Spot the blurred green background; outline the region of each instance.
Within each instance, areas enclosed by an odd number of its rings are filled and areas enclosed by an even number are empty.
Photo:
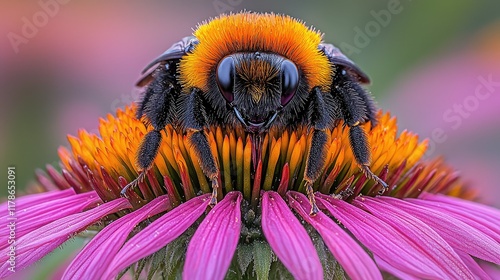
[[[372,78],[370,87],[381,108],[398,116],[400,128],[414,131],[431,140],[431,156],[442,155],[459,170],[471,185],[481,190],[484,201],[499,206],[500,154],[500,86],[494,83],[487,88],[490,94],[484,101],[475,98],[475,91],[484,79],[500,83],[500,1],[395,1],[252,1],[248,0],[170,1],[73,1],[39,0],[35,1],[2,1],[0,9],[0,131],[0,153],[1,179],[5,178],[7,166],[16,166],[18,192],[34,179],[34,170],[48,163],[57,164],[57,146],[67,145],[66,135],[76,133],[79,128],[96,131],[99,118],[135,100],[137,96],[133,86],[143,67],[177,40],[189,34],[198,23],[224,12],[246,10],[285,13],[301,19],[324,33],[324,41],[336,44]],[[54,270],[53,265],[67,254],[66,250],[53,255],[36,268],[39,280],[48,278]],[[7,195],[3,182],[0,197]]]

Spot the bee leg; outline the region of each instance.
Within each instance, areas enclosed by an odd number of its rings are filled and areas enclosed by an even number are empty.
[[[369,160],[370,156],[366,135],[363,129],[357,124],[350,127],[349,138],[351,146],[354,156],[362,171],[366,177],[375,181],[382,186],[381,193],[385,192],[388,188],[388,184],[386,183],[372,172],[370,168],[370,164]]]
[[[366,91],[362,89],[360,85],[356,84],[356,86],[360,88],[360,91],[358,91],[360,97],[365,105],[366,111],[365,121],[370,121],[371,125],[371,128],[375,127],[378,123],[378,121],[376,117],[377,111],[376,104],[371,95]]]
[[[161,132],[157,130],[152,130],[146,134],[141,144],[137,157],[137,163],[141,169],[140,173],[138,177],[124,187],[120,192],[121,196],[127,197],[126,192],[131,188],[135,188],[138,184],[138,183],[143,181],[146,176],[146,171],[150,168],[156,157],[162,139]]]
[[[211,206],[215,206],[217,203],[217,194],[219,186],[218,182],[218,178],[216,177],[213,179],[211,179],[212,187],[212,193],[210,203]]]
[[[358,83],[352,80],[352,77],[344,76],[344,80],[343,85],[344,90],[340,90],[343,92],[343,97],[345,101],[349,102],[347,106],[348,108],[350,119],[353,123],[358,122],[364,123],[370,121],[372,128],[377,125],[376,112],[377,114],[377,107],[375,102],[371,94],[367,91]]]
[[[152,130],[146,134],[141,144],[137,154],[137,163],[140,169],[140,172],[137,178],[132,181],[123,188],[120,193],[122,197],[127,197],[126,193],[129,189],[134,188],[138,185],[138,183],[142,182],[146,176],[147,171],[152,165],[157,155],[160,145],[162,137],[160,131],[156,130]]]
[[[383,187],[383,192],[388,188],[388,184],[374,174],[370,169],[370,153],[367,138],[365,132],[359,125],[367,121],[371,121],[373,126],[376,124],[375,105],[371,97],[359,84],[355,82],[348,75],[338,75],[333,79],[336,86],[336,94],[338,101],[341,105],[343,118],[346,125],[350,127],[349,134],[349,138],[352,151],[356,161],[367,178],[374,180]]]
[[[170,80],[167,72],[158,68],[155,73],[155,79],[148,87],[141,102],[139,103],[136,114],[136,118],[140,119],[145,115],[148,123],[154,128],[146,134],[138,150],[137,157],[137,164],[140,170],[138,177],[123,188],[121,192],[121,196],[126,196],[126,192],[131,188],[133,188],[146,177],[146,172],[152,165],[158,153],[162,138],[161,131],[166,127],[172,115],[176,96],[173,92],[174,88]]]
[[[212,194],[210,204],[214,206],[217,202],[217,192],[219,188],[218,178],[219,170],[203,128],[208,126],[206,118],[206,115],[199,90],[194,89],[185,100],[183,100],[185,109],[182,113],[182,117],[184,128],[187,133],[189,143],[192,145],[199,160],[199,163],[203,172],[210,180],[212,184]]]
[[[127,198],[128,198],[127,191],[136,187],[139,183],[143,181],[146,176],[146,172],[145,171],[141,171],[137,178],[132,181],[125,186],[120,192],[120,196]]]
[[[322,172],[325,162],[325,149],[328,138],[326,131],[328,119],[325,108],[325,103],[322,94],[318,88],[313,90],[308,118],[309,124],[314,127],[311,144],[309,150],[305,171],[304,177],[306,192],[311,205],[311,210],[310,215],[316,215],[319,211],[318,207],[317,207],[314,195],[313,183],[318,179]]]
[[[311,206],[311,210],[310,215],[314,215],[318,213],[318,207],[317,207],[314,195],[313,184],[321,174],[324,167],[325,161],[325,149],[328,137],[325,131],[321,130],[314,130],[313,132],[311,144],[309,151],[304,177],[306,190]]]

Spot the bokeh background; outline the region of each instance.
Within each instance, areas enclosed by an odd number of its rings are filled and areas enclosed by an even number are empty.
[[[48,163],[57,164],[57,146],[67,145],[66,134],[75,134],[81,128],[96,132],[98,119],[137,99],[138,93],[132,89],[143,67],[177,40],[189,34],[198,23],[224,12],[247,10],[285,13],[301,19],[325,33],[324,40],[336,44],[370,75],[372,82],[370,88],[382,108],[398,116],[400,128],[415,131],[423,138],[429,138],[431,145],[429,156],[441,155],[460,172],[471,185],[481,190],[481,201],[500,207],[500,1],[417,1],[405,0],[359,1],[255,1],[251,0],[143,1],[111,1],[32,0],[28,1],[2,1],[0,6],[0,162],[2,183],[0,197],[6,196],[6,166],[16,166],[18,192],[34,179],[34,171]],[[35,267],[36,279],[51,278],[55,266],[66,258],[79,244],[76,239]],[[25,274],[27,279],[35,276]]]

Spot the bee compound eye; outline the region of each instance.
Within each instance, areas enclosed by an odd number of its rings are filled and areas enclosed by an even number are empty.
[[[233,94],[234,88],[235,70],[234,59],[231,57],[225,57],[219,64],[217,68],[216,75],[217,84],[220,91],[223,96],[229,103],[233,101],[234,97],[234,92]]]
[[[283,60],[281,67],[281,103],[284,107],[293,97],[297,89],[299,81],[299,76],[297,68],[295,64],[289,60]]]

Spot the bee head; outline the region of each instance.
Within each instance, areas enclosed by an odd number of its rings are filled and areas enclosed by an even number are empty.
[[[304,123],[304,114],[308,107],[308,101],[313,88],[318,88],[323,92],[330,92],[334,70],[330,61],[320,47],[321,41],[321,33],[288,16],[269,13],[263,14],[242,12],[231,16],[221,16],[199,27],[194,33],[197,43],[187,50],[177,65],[179,83],[184,93],[189,93],[194,89],[201,93],[201,102],[205,103],[206,114],[200,114],[205,118],[208,125],[220,125],[229,126],[241,124],[249,132],[266,132],[270,126],[282,128]]]
[[[217,66],[216,75],[216,81],[219,92],[234,112],[234,116],[243,126],[248,132],[262,132],[267,130],[273,124],[282,108],[292,100],[298,88],[300,81],[299,71],[293,62],[277,54],[254,52],[252,53],[238,53],[227,56],[222,59]]]

